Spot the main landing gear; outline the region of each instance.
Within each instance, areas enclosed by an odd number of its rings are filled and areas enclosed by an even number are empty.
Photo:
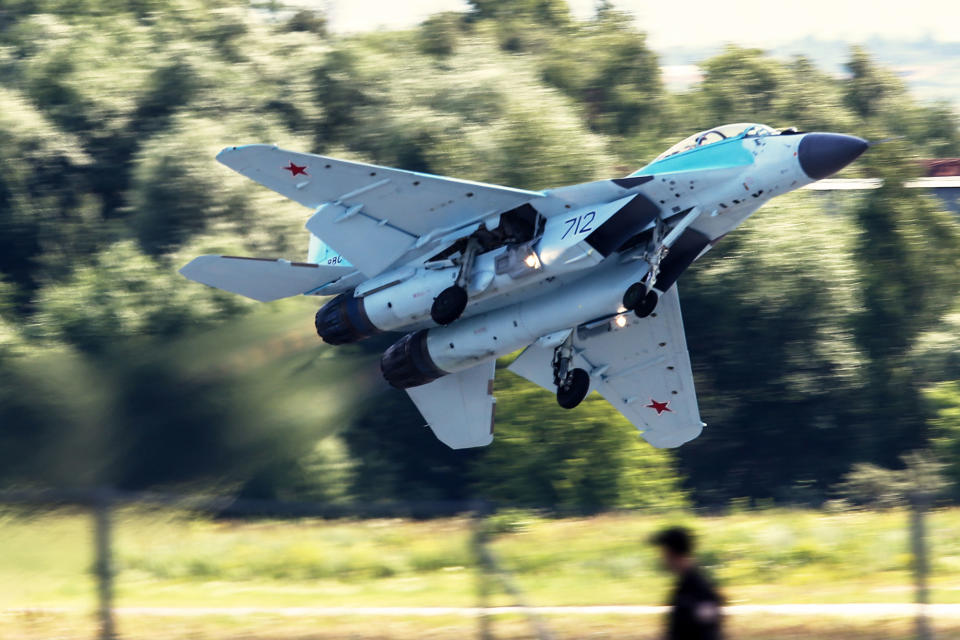
[[[455,283],[442,291],[435,298],[431,307],[431,317],[437,325],[448,325],[458,319],[464,311],[468,302],[467,284],[474,259],[479,249],[479,244],[471,238],[466,247],[461,262],[461,268]]]
[[[554,350],[553,369],[554,383],[557,387],[557,400],[559,405],[566,409],[572,409],[579,405],[589,392],[590,378],[586,370],[579,368],[570,368],[573,356],[573,330],[563,343]]]
[[[638,317],[643,318],[647,317],[652,314],[658,304],[659,296],[657,292],[653,289],[647,290],[646,283],[638,282],[633,284],[628,288],[623,297],[623,306],[628,310],[632,310]]]
[[[656,307],[659,299],[659,294],[654,289],[661,265],[669,250],[665,240],[665,227],[662,220],[658,219],[650,247],[644,253],[642,259],[648,263],[649,269],[643,281],[634,283],[629,287],[624,294],[622,302],[624,308],[634,311],[638,317],[645,318],[652,314]]]

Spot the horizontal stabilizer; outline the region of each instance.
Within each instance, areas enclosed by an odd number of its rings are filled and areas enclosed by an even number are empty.
[[[409,395],[438,439],[453,449],[487,446],[493,441],[494,400],[492,393],[496,361],[490,361],[463,371],[445,376],[425,385],[406,389]]]
[[[309,293],[321,286],[355,271],[352,266],[326,265],[292,262],[283,260],[210,255],[205,255],[196,258],[182,268],[180,273],[191,280],[263,302]]]

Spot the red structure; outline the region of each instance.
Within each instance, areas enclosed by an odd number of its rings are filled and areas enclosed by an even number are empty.
[[[929,177],[960,177],[960,158],[942,158],[940,159],[931,159],[921,160],[920,162],[924,169],[924,176]]]

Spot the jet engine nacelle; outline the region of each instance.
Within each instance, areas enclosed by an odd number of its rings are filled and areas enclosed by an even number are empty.
[[[318,334],[329,344],[341,344],[357,341],[375,334],[413,325],[435,324],[431,318],[431,309],[437,296],[457,282],[460,271],[459,267],[448,264],[404,269],[387,273],[364,284],[362,288],[339,296],[330,301],[318,312],[316,322]],[[514,291],[551,275],[544,271],[534,250],[529,243],[505,247],[501,247],[476,257],[468,276],[466,288],[472,302],[492,294]],[[574,268],[584,268],[592,263],[584,261],[577,264]],[[554,268],[551,273],[562,271]]]
[[[406,335],[388,349],[381,358],[381,371],[385,379],[394,387],[402,389],[424,385],[448,373],[437,368],[430,356],[427,346],[427,330],[422,330]]]
[[[460,320],[451,325],[426,329],[406,335],[386,351],[381,360],[381,370],[386,380],[395,388],[408,388],[423,385],[443,376],[520,349],[549,334],[570,329],[594,319],[613,316],[619,311],[624,289],[644,277],[650,267],[644,262],[635,261],[624,263],[612,263],[608,266],[552,292],[489,312]]]
[[[347,344],[359,341],[381,332],[378,328],[371,323],[365,311],[362,298],[356,298],[351,291],[339,295],[326,303],[317,313],[315,319],[315,324],[318,335],[327,343],[333,345]]]
[[[370,336],[408,324],[417,323],[429,318],[431,305],[437,295],[456,281],[458,269],[451,267],[436,269],[421,269],[395,272],[365,285],[364,290],[344,293],[331,300],[319,310],[316,316],[316,327],[318,334],[326,343],[335,345],[356,342]]]

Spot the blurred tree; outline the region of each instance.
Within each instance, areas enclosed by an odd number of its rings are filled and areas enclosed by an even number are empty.
[[[835,492],[851,503],[877,508],[889,508],[908,505],[922,495],[925,504],[943,492],[946,482],[943,474],[944,466],[937,458],[928,451],[917,451],[907,453],[900,457],[901,469],[889,469],[866,463],[855,464],[852,468],[834,488]]]
[[[15,301],[22,305],[36,286],[45,255],[72,254],[88,250],[98,229],[88,216],[89,211],[84,174],[90,160],[74,138],[56,129],[21,96],[15,92],[0,89],[0,165],[4,166],[0,179],[0,272],[20,288],[20,296]]]
[[[0,371],[2,371],[4,364],[4,356],[10,355],[15,347],[19,347],[20,343],[20,338],[19,333],[12,324],[12,319],[14,315],[14,287],[0,278]]]
[[[960,380],[960,299],[954,308],[933,324],[929,329],[918,336],[914,342],[908,357],[917,385],[923,387],[944,381]]]
[[[146,81],[143,92],[139,97],[131,129],[139,134],[149,135],[169,127],[171,116],[179,109],[189,103],[198,90],[199,80],[189,61],[185,59],[175,59],[160,66],[151,72]]]
[[[659,115],[663,107],[663,89],[657,56],[647,47],[645,34],[633,28],[631,16],[609,9],[598,11],[595,20],[575,28],[563,38],[552,40],[540,64],[542,77],[548,83],[560,89],[583,105],[587,121],[593,130],[613,135],[626,135],[642,129],[660,129]]]
[[[711,424],[704,436],[674,454],[697,500],[723,502],[735,496],[817,497],[858,460],[891,466],[903,450],[924,445],[927,423],[939,409],[924,402],[919,390],[956,379],[957,224],[928,198],[897,186],[911,172],[912,156],[960,153],[956,114],[945,105],[916,103],[896,77],[859,50],[851,52],[850,79],[836,80],[804,59],[781,60],[734,46],[703,63],[704,81],[683,93],[664,92],[655,55],[631,19],[603,2],[592,20],[575,21],[563,0],[477,0],[467,13],[435,16],[416,29],[330,37],[320,13],[251,11],[245,0],[10,0],[0,14],[0,277],[10,284],[0,298],[0,435],[3,460],[23,478],[39,468],[48,481],[67,482],[89,477],[71,461],[78,449],[109,453],[113,409],[139,420],[130,402],[141,401],[158,413],[127,447],[129,460],[110,471],[131,486],[209,478],[186,453],[168,474],[159,460],[147,459],[139,476],[134,469],[163,435],[162,408],[183,398],[185,426],[211,420],[198,443],[247,495],[434,497],[467,495],[478,487],[501,499],[549,499],[566,505],[636,504],[642,468],[659,488],[671,486],[673,459],[650,451],[629,428],[592,400],[579,411],[580,428],[549,434],[556,444],[539,453],[534,442],[519,455],[514,446],[545,433],[523,404],[549,394],[516,395],[507,373],[499,424],[506,441],[485,453],[450,453],[434,440],[402,393],[364,403],[352,421],[324,414],[310,439],[271,416],[202,401],[181,383],[190,378],[179,367],[147,358],[177,337],[244,309],[242,300],[183,282],[174,269],[196,253],[302,256],[304,211],[213,162],[223,146],[254,141],[533,189],[620,175],[695,130],[735,119],[852,132],[876,139],[905,134],[910,142],[874,147],[852,171],[888,178],[886,186],[827,217],[835,203],[799,196],[775,202],[686,276],[681,286],[703,414]],[[279,427],[274,463],[231,447],[232,428],[253,448],[260,428]],[[260,399],[304,376],[299,368],[287,378],[272,372],[245,390]],[[208,392],[234,395],[236,381],[203,381]],[[500,466],[530,480],[530,493],[499,471]],[[226,472],[225,452],[238,452],[238,473]],[[189,434],[173,431],[170,441],[191,447]],[[526,465],[526,455],[558,470]]]
[[[686,505],[686,497],[681,488],[671,452],[653,449],[641,440],[635,428],[603,399],[593,394],[575,413],[560,408],[553,394],[539,388],[501,368],[495,382],[497,428],[495,440],[474,465],[471,474],[478,492],[485,497],[505,505],[590,511],[614,508],[638,508],[671,509]]]
[[[482,453],[478,450],[451,450],[436,439],[413,404],[405,393],[391,389],[366,399],[351,418],[349,427],[343,432],[343,439],[356,462],[354,480],[350,493],[362,500],[457,500],[469,497],[469,470],[471,463]]]
[[[905,92],[905,86],[894,74],[877,66],[864,48],[860,46],[853,46],[851,50],[850,59],[846,65],[850,78],[846,85],[846,103],[856,114],[865,119],[885,111],[889,106],[889,101],[903,99]]]
[[[291,16],[283,26],[284,29],[290,31],[300,31],[309,32],[321,36],[327,36],[327,21],[326,16],[316,11],[308,9],[299,9]]]
[[[77,267],[69,280],[44,288],[36,302],[36,325],[32,330],[38,337],[60,341],[88,352],[100,352],[125,337],[138,336],[170,337],[182,331],[238,312],[247,306],[241,299],[211,288],[183,286],[182,277],[169,265],[141,254],[132,243],[124,241],[100,253],[91,264]]]
[[[702,126],[694,127],[702,129],[723,122],[771,122],[775,119],[773,109],[782,94],[782,88],[787,78],[787,72],[782,63],[766,56],[761,49],[749,49],[728,45],[722,53],[705,61],[701,66],[703,70],[703,78],[697,90],[707,110],[700,115]]]
[[[424,53],[441,57],[453,54],[456,48],[457,42],[462,35],[464,21],[462,14],[451,12],[445,12],[432,15],[420,25],[420,48]]]
[[[859,127],[856,119],[844,103],[844,93],[840,85],[828,74],[816,68],[812,61],[803,57],[797,57],[784,66],[780,88],[773,98],[771,118],[777,118],[769,122],[774,126],[785,127],[793,126],[802,131],[832,131],[856,133]]]
[[[301,230],[289,223],[302,220],[302,210],[289,203],[263,211],[258,209],[257,203],[275,203],[278,199],[243,177],[215,163],[213,158],[225,144],[247,128],[243,119],[238,123],[227,121],[214,122],[191,116],[181,116],[167,129],[150,140],[134,159],[132,183],[127,197],[132,210],[129,225],[145,253],[155,256],[175,250],[191,237],[221,229],[230,229],[253,240],[260,232],[249,223],[256,218],[259,225],[268,227],[272,238],[265,238],[258,248],[262,251],[286,251],[294,239],[302,246],[307,241]],[[281,218],[276,212],[298,211],[294,220]],[[258,127],[263,135],[270,135],[272,128],[265,122]],[[281,221],[282,230],[275,227]]]
[[[67,487],[92,485],[103,466],[102,418],[103,378],[96,367],[61,350],[39,355],[35,350],[5,348],[0,336],[0,481],[7,485],[16,484],[39,486],[49,485]],[[0,319],[0,334],[4,331]]]
[[[472,10],[472,17],[476,19],[487,19],[499,22],[507,22],[518,19],[524,19],[536,25],[543,25],[551,27],[560,27],[569,24],[571,19],[569,4],[564,0],[468,0]]]
[[[926,390],[925,395],[933,415],[931,422],[931,440],[933,449],[946,464],[946,472],[952,484],[952,497],[960,499],[960,381],[955,381],[943,382]]]
[[[226,485],[251,481],[272,470],[282,469],[289,473],[294,467],[306,444],[295,433],[279,424],[275,417],[263,415],[250,401],[242,385],[232,384],[230,380],[216,381],[185,377],[168,363],[143,358],[141,349],[135,349],[129,357],[113,357],[112,385],[114,399],[110,406],[109,445],[103,452],[105,460],[103,479],[122,489],[143,489],[157,485],[211,483]]]
[[[357,481],[356,462],[350,455],[346,445],[340,436],[328,436],[315,443],[313,447],[299,462],[300,480],[294,487],[294,496],[298,499],[315,501],[325,503],[338,503],[347,502],[354,497],[351,492]]]
[[[865,381],[861,373],[863,357],[856,344],[849,319],[860,307],[854,252],[857,230],[846,215],[824,215],[813,195],[798,193],[778,198],[713,249],[680,281],[680,294],[702,416],[708,424],[700,438],[677,450],[682,469],[699,501],[718,505],[740,496],[816,501],[824,496],[827,488],[847,469],[870,434],[858,430]],[[805,495],[798,495],[795,488],[805,486]]]
[[[885,180],[882,188],[869,192],[855,212],[859,233],[856,247],[857,265],[863,293],[863,308],[853,316],[857,341],[867,357],[865,371],[869,383],[866,393],[873,410],[873,436],[861,444],[865,458],[889,465],[902,450],[924,445],[926,416],[920,396],[920,387],[909,365],[909,352],[924,331],[931,329],[954,304],[960,285],[960,225],[952,215],[939,209],[936,202],[921,191],[904,188],[903,183],[916,173],[904,144],[898,142],[876,146],[863,162],[871,174]]]
[[[354,409],[341,436],[355,463],[350,493],[361,500],[459,500],[469,497],[470,466],[482,452],[476,449],[452,450],[435,438],[407,394],[380,383],[374,393]],[[391,339],[387,338],[358,348],[372,354],[379,353],[389,346]]]

